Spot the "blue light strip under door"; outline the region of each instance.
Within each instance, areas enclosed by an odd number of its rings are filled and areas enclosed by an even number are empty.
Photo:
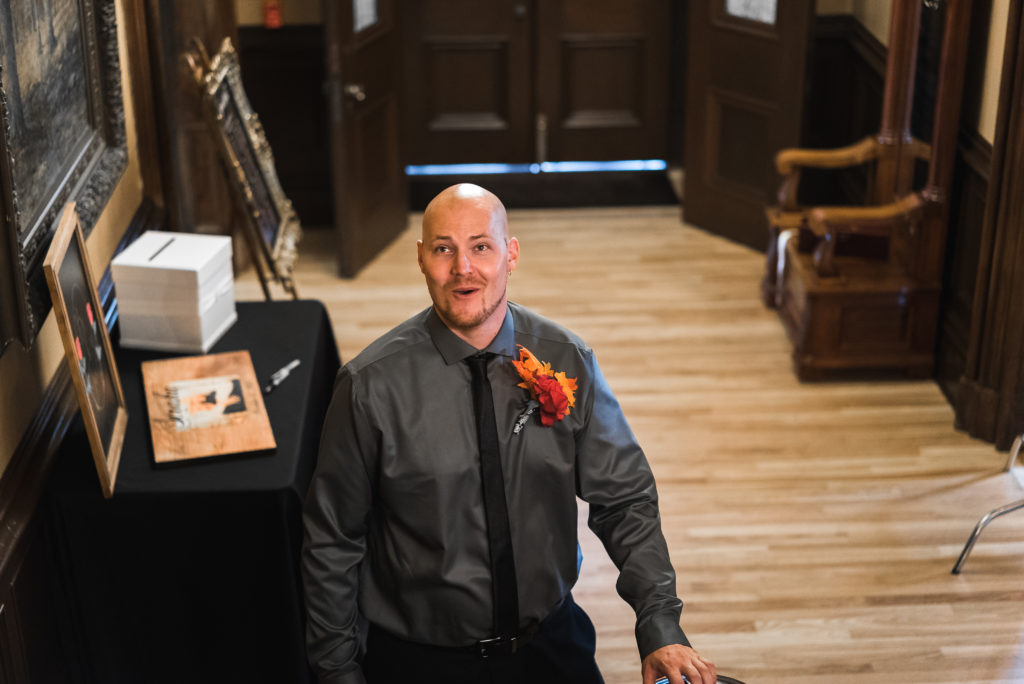
[[[565,173],[624,171],[664,171],[667,167],[666,161],[658,159],[643,160],[589,161],[569,161],[526,164],[478,163],[470,164],[447,164],[413,165],[406,166],[405,171],[408,176],[458,175]]]

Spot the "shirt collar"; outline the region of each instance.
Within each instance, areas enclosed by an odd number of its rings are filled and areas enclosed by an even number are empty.
[[[440,318],[435,310],[431,307],[426,322],[426,328],[435,346],[448,366],[461,361],[479,352],[478,350],[451,331]],[[505,316],[501,327],[495,337],[483,351],[509,357],[515,357],[515,327],[510,305],[507,306]]]

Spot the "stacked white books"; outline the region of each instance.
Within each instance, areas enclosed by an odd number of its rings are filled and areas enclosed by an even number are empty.
[[[117,298],[121,347],[205,353],[237,319],[234,296],[230,237],[158,231],[147,231],[113,260],[111,266]]]

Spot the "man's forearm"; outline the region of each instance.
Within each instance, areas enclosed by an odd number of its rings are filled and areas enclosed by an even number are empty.
[[[641,659],[661,646],[672,644],[690,645],[679,625],[682,603],[676,593],[675,575],[661,529],[656,503],[651,500],[634,502],[618,510],[591,510],[591,526],[604,542],[607,551],[620,572],[616,587],[619,594],[635,611],[637,618],[635,631]]]
[[[367,422],[353,401],[352,376],[343,368],[328,412],[321,440],[317,466],[304,505],[304,540],[302,556],[302,574],[307,612],[307,646],[309,657],[321,681],[362,684],[363,678],[357,661],[360,645],[358,619],[359,568],[366,551],[366,517],[373,501],[364,458],[372,439],[360,434]]]
[[[589,525],[602,541],[609,555],[620,572],[616,588],[621,597],[631,605],[637,616],[636,635],[642,657],[660,647],[672,643],[686,644],[686,638],[678,624],[682,603],[676,595],[675,575],[661,528],[656,487],[651,469],[642,450],[636,441],[615,398],[591,355],[592,385],[584,395],[583,404],[589,415],[585,427],[577,437],[579,495],[590,504]]]
[[[357,663],[360,639],[357,605],[357,578],[358,558],[363,554],[356,548],[347,550],[338,543],[318,540],[317,525],[311,523],[307,513],[307,535],[304,547],[302,568],[307,616],[307,647],[309,659],[322,682],[361,683],[362,675]]]

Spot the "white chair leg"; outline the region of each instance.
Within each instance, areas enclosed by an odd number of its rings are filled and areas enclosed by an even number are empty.
[[[1010,450],[1007,461],[1004,468],[1004,472],[1010,472],[1015,464],[1021,450],[1022,444],[1024,444],[1024,435],[1018,435],[1015,439]]]
[[[996,518],[1014,511],[1024,508],[1024,498],[993,510],[983,516],[976,525],[959,557],[952,571],[954,575],[959,574],[972,548],[983,530],[990,522]]]
[[[996,518],[1014,511],[1024,508],[1024,499],[991,510],[981,518],[970,535],[952,571],[954,575],[959,574],[977,540],[986,526]],[[1011,447],[1009,456],[1004,468],[1005,473],[1011,471],[1024,444],[1024,435],[1017,435]]]
[[[781,308],[784,302],[784,294],[783,281],[786,262],[786,251],[787,243],[793,238],[799,235],[799,231],[791,228],[780,232],[777,239],[777,263],[775,301],[776,307]]]

